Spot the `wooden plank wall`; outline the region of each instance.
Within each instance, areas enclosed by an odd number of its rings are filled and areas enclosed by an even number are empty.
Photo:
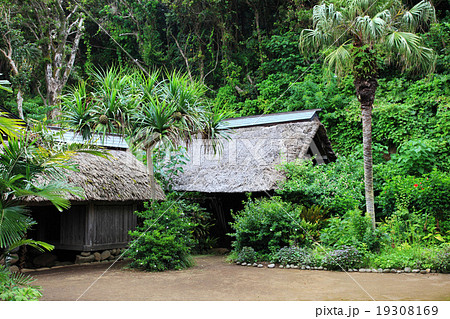
[[[133,213],[135,206],[131,204],[125,205],[121,203],[114,205],[115,204],[102,205],[98,204],[94,205],[90,205],[88,216],[87,233],[87,240],[86,245],[93,247],[90,249],[99,248],[108,248],[124,246],[129,242],[130,238],[128,235],[128,231],[136,226],[137,222],[137,218]]]
[[[87,209],[86,205],[81,206],[77,205],[78,206],[73,205],[68,211],[60,213],[61,215],[61,237],[60,242],[61,246],[70,245],[84,245],[86,236],[85,235],[86,213]]]
[[[90,203],[82,205],[73,205],[68,211],[60,212],[53,207],[49,206],[35,207],[33,210],[33,216],[38,220],[38,224],[32,231],[33,238],[45,241],[54,244],[56,248],[83,251],[92,251],[106,249],[125,247],[131,239],[128,235],[128,231],[135,228],[137,224],[137,216],[133,214],[137,206],[135,203]]]

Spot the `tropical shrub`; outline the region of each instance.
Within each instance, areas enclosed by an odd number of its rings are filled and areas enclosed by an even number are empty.
[[[283,265],[290,264],[294,264],[296,265],[301,264],[305,265],[309,264],[311,259],[308,252],[305,248],[301,248],[296,246],[285,246],[276,253],[274,257],[274,261],[278,262]]]
[[[274,197],[270,199],[265,198],[261,199],[249,199],[246,203],[244,209],[236,214],[233,214],[234,220],[231,224],[234,233],[228,234],[236,239],[232,245],[235,250],[239,251],[245,246],[253,247],[259,254],[268,255],[276,253],[281,248],[293,244],[302,244],[309,243],[313,240],[310,236],[310,230],[316,228],[317,224],[310,223],[301,218],[302,211],[302,207],[291,203],[282,201],[279,197]]]
[[[172,191],[173,179],[179,174],[183,172],[183,167],[189,160],[188,156],[186,152],[186,148],[180,146],[178,147],[160,147],[156,148],[153,154],[153,158],[154,172],[155,178],[159,180],[165,190]]]
[[[371,217],[363,214],[360,210],[350,210],[341,217],[333,217],[328,220],[328,226],[322,229],[320,237],[323,244],[330,247],[352,246],[364,250],[373,250],[377,248],[379,243],[377,236],[378,232],[373,230],[371,226]]]
[[[439,221],[447,221],[450,217],[450,174],[447,172],[442,172],[435,169],[430,173],[420,177],[416,177],[408,175],[404,176],[398,175],[393,177],[386,182],[378,199],[378,202],[382,210],[383,216],[388,216],[393,212],[397,210],[406,209],[412,211],[424,212],[433,216]]]
[[[175,269],[182,269],[192,266],[192,261],[190,255],[192,248],[195,244],[193,233],[195,226],[183,210],[183,206],[177,201],[169,199],[163,202],[155,202],[144,203],[145,210],[141,212],[134,212],[138,217],[142,219],[142,223],[133,231],[128,232],[133,240],[127,253],[132,260],[130,267],[142,269],[148,271],[161,271]]]
[[[325,165],[313,165],[312,161],[299,161],[286,163],[282,167],[286,174],[286,181],[282,182],[277,192],[284,200],[301,204],[305,206],[321,205],[330,211],[330,213],[342,215],[347,211],[356,208],[362,208],[364,201],[363,167],[362,162],[356,159],[340,157],[336,162]]]
[[[0,265],[0,301],[27,301],[38,300],[43,294],[39,291],[40,287],[30,285],[35,280],[31,276],[20,273],[11,273],[7,267]]]
[[[431,172],[436,163],[436,155],[437,151],[435,143],[433,141],[422,139],[416,139],[404,142],[398,149],[398,153],[391,156],[391,160],[395,162],[396,166],[401,170],[403,174],[418,176]]]
[[[192,235],[195,243],[192,249],[193,253],[203,253],[214,247],[215,243],[216,245],[217,238],[211,236],[210,229],[213,224],[213,218],[210,212],[191,200],[185,199],[181,200],[179,198],[177,201],[181,209],[188,218],[193,225],[193,230]]]
[[[450,240],[450,233],[444,231],[436,226],[437,224],[435,218],[427,214],[407,211],[409,210],[402,209],[394,212],[390,217],[386,218],[384,222],[379,225],[378,231],[383,234],[380,242],[382,246],[391,247],[399,246],[403,244],[429,246],[436,246]]]
[[[431,259],[432,265],[432,269],[435,269],[444,272],[450,272],[450,245],[447,244],[438,249],[435,254]]]
[[[446,267],[442,263],[449,259],[447,255],[438,248],[419,246],[421,245],[411,245],[407,243],[402,243],[404,244],[394,247],[386,247],[378,254],[371,255],[370,265],[375,268],[391,268],[400,269],[407,267],[421,269],[441,269]]]
[[[364,264],[364,256],[359,250],[354,247],[348,246],[342,246],[342,248],[334,250],[328,253],[323,260],[322,263],[324,267],[334,270],[341,269],[345,270],[351,268],[358,268]]]
[[[246,246],[242,248],[242,249],[238,254],[236,260],[236,262],[244,263],[243,262],[249,263],[253,263],[257,261],[257,258],[255,250],[251,247],[246,247]]]

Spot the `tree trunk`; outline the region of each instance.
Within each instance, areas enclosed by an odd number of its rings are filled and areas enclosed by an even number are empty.
[[[23,93],[21,89],[19,87],[16,98],[17,102],[17,107],[19,115],[19,116],[22,120],[24,119],[23,108]]]
[[[152,198],[150,199],[154,200],[156,196],[156,187],[154,175],[153,159],[152,161],[153,155],[153,149],[152,147],[148,147],[146,150],[147,160],[147,170],[150,178],[151,196]]]
[[[53,120],[57,119],[61,113],[59,104],[60,100],[61,89],[60,89],[59,85],[56,80],[52,76],[51,66],[47,66],[48,70],[50,70],[46,73],[47,93],[47,101],[48,105],[52,108],[48,111],[47,115],[48,119]]]
[[[356,79],[355,81],[356,94],[358,99],[361,104],[363,135],[364,174],[366,207],[366,212],[371,216],[373,229],[375,229],[375,215],[374,202],[373,179],[373,168],[372,145],[372,110],[376,89],[378,85],[376,78],[366,79]]]
[[[247,0],[246,2],[254,11],[255,20],[255,24],[257,35],[258,44],[258,48],[260,59],[260,60],[261,65],[264,61],[262,50],[262,38],[261,31],[259,23],[259,13],[258,6],[257,2],[256,4],[251,1]]]
[[[365,197],[366,199],[366,209],[367,213],[371,216],[372,222],[372,227],[375,228],[375,217],[374,202],[373,179],[373,168],[372,145],[372,130],[371,128],[372,112],[371,108],[362,108],[362,115],[363,137],[363,144],[364,166]]]
[[[24,269],[25,268],[27,249],[27,245],[21,245],[18,252],[19,259],[17,263],[18,269],[19,267],[19,269],[21,273],[23,268]],[[26,234],[25,237],[23,238],[26,238]]]

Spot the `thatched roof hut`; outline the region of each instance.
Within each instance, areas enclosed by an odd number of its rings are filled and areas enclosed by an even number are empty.
[[[84,190],[84,199],[73,195],[68,195],[67,198],[73,203],[77,202],[100,201],[113,201],[118,202],[131,201],[144,201],[152,199],[152,195],[150,185],[150,178],[145,165],[134,156],[131,152],[124,150],[108,150],[110,157],[106,158],[86,153],[80,153],[75,156],[73,160],[79,171],[67,171],[67,181],[73,185],[80,187]],[[156,183],[155,200],[162,200],[165,198],[164,193],[159,184]],[[31,198],[28,203],[37,203],[45,201],[41,198]]]
[[[276,166],[283,162],[310,158],[315,155],[315,161],[319,163],[327,163],[336,159],[324,127],[320,122],[317,114],[319,110],[308,110],[304,111],[290,112],[238,118],[226,120],[221,129],[230,129],[229,140],[222,139],[223,148],[221,153],[213,156],[205,150],[204,141],[196,140],[188,146],[189,161],[183,168],[184,172],[174,179],[173,188],[179,191],[193,191],[205,193],[236,193],[269,191],[275,189],[279,181],[283,180],[284,175]]]
[[[95,143],[108,149],[110,157],[105,158],[85,153],[78,153],[73,160],[78,167],[78,171],[67,171],[67,177],[68,181],[84,190],[85,197],[81,198],[71,195],[67,196],[71,203],[71,208],[67,211],[60,213],[49,203],[41,198],[30,198],[26,205],[31,206],[32,215],[38,223],[32,234],[34,239],[41,240],[52,244],[59,249],[82,251],[95,251],[123,247],[128,245],[129,240],[128,231],[134,228],[137,223],[137,217],[132,213],[142,206],[143,201],[156,200],[163,200],[165,196],[160,186],[156,183],[155,196],[152,196],[150,185],[150,177],[144,164],[136,159],[128,149],[128,145],[120,136],[111,134],[103,138],[98,138]],[[81,137],[70,132],[63,135],[62,140],[67,143],[78,142]]]

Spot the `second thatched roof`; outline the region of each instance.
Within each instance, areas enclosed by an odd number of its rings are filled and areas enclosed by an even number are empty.
[[[192,191],[208,193],[236,193],[269,191],[276,188],[278,182],[284,179],[283,173],[278,169],[277,165],[298,159],[306,159],[316,155],[315,161],[322,163],[327,163],[336,159],[327,136],[325,128],[320,122],[316,113],[320,110],[309,110],[305,111],[292,112],[233,119],[224,124],[224,128],[230,128],[230,140],[222,139],[223,148],[221,153],[217,155],[208,154],[205,150],[204,141],[196,140],[188,146],[189,162],[183,166],[183,172],[173,179],[173,189],[179,191]]]

